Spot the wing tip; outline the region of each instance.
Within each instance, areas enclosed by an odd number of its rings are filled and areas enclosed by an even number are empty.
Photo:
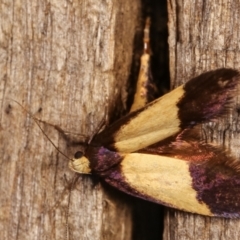
[[[227,68],[222,68],[212,71],[206,72],[192,79],[185,84],[184,87],[185,94],[183,96],[177,104],[179,111],[178,115],[181,122],[181,128],[185,128],[191,126],[204,122],[216,119],[216,118],[227,114],[232,105],[232,101],[236,88],[240,81],[240,74],[238,70]]]

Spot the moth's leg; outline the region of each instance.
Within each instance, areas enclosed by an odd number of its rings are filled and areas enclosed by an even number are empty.
[[[144,45],[143,54],[141,57],[140,69],[139,72],[136,90],[133,103],[131,107],[130,112],[134,111],[143,107],[148,103],[148,89],[150,78],[149,80],[149,75],[150,55],[150,38],[149,34],[150,30],[150,20],[149,16],[146,20],[144,31],[144,36],[143,41]]]

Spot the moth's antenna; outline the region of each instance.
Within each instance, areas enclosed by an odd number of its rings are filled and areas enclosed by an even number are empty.
[[[69,160],[71,160],[68,156],[63,153],[55,144],[47,135],[42,128],[39,123],[40,122],[45,122],[41,120],[40,120],[32,115],[28,110],[17,101],[11,98],[8,98],[18,104],[35,122],[38,126],[42,132],[43,134],[58,151],[61,154],[66,158]],[[50,124],[50,125],[54,126],[51,124]]]
[[[69,160],[71,160],[71,158],[70,158],[61,151],[50,138],[49,138],[40,125],[38,121],[39,120],[34,117],[30,115],[38,126],[44,135],[51,143],[59,152],[60,153],[66,158]]]

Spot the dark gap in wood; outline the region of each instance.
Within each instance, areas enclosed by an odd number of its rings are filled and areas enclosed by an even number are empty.
[[[152,51],[151,62],[151,71],[153,80],[158,89],[158,97],[166,93],[170,88],[169,58],[168,35],[168,28],[167,24],[168,20],[167,1],[151,0],[142,0],[142,4],[143,8],[141,21],[139,22],[140,28],[136,30],[135,45],[131,75],[129,81],[129,91],[128,108],[130,108],[133,98],[135,90],[135,84],[137,80],[140,62],[143,46],[142,40],[143,36],[143,31],[145,23],[145,18],[149,13],[151,16],[151,47]],[[135,198],[133,204],[133,231],[132,240],[161,240],[163,236],[164,207],[150,202]],[[161,121],[160,118],[155,120]]]
[[[150,71],[152,76],[153,81],[156,85],[158,90],[158,94],[155,94],[155,98],[159,97],[163,95],[170,90],[169,58],[168,35],[168,25],[167,27],[168,20],[167,5],[167,1],[149,0],[142,0],[142,16],[137,27],[135,35],[134,44],[133,56],[132,60],[131,73],[129,77],[127,90],[128,90],[127,110],[126,113],[128,112],[132,104],[139,72],[140,64],[140,58],[142,54],[143,50],[143,31],[145,24],[146,17],[150,15],[151,17],[151,29],[150,33],[151,41],[151,67]]]

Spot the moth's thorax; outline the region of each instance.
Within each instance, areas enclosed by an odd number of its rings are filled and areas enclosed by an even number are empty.
[[[99,175],[104,176],[104,172],[117,165],[122,161],[123,157],[120,153],[108,150],[107,148],[103,147],[93,147],[89,146],[85,154],[86,158],[88,158],[90,163],[90,166],[92,173],[96,173]]]

